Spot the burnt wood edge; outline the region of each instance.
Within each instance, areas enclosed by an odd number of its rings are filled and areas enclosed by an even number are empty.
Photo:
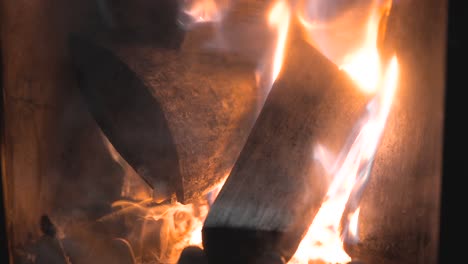
[[[165,132],[164,136],[171,147],[160,146],[174,157],[171,159],[176,163],[171,166],[173,169],[170,174],[171,181],[167,183],[170,185],[171,192],[174,191],[178,201],[184,203],[185,201],[182,178],[179,171],[178,156],[175,146],[174,140],[170,134],[168,125],[161,108],[158,102],[149,98],[153,98],[147,87],[132,69],[114,53],[109,49],[105,47],[97,40],[85,35],[71,33],[68,37],[68,47],[72,56],[72,68],[75,74],[76,81],[80,90],[80,94],[85,102],[91,115],[103,133],[119,153],[146,183],[153,189],[155,188],[154,184],[151,179],[139,174],[136,166],[140,162],[133,154],[128,152],[129,149],[121,148],[121,146],[127,144],[128,142],[121,141],[121,137],[115,133],[110,129],[113,125],[105,121],[106,117],[101,115],[103,110],[95,103],[98,101],[90,100],[89,97],[102,97],[101,91],[95,94],[90,94],[90,89],[83,82],[85,74],[82,68],[89,65],[80,65],[91,57],[99,58],[96,60],[102,62],[100,66],[109,67],[110,71],[105,71],[105,77],[109,77],[109,73],[127,76],[123,80],[127,80],[127,85],[131,85],[133,90],[131,94],[137,94],[134,96],[130,96],[129,90],[121,90],[133,99],[132,103],[136,103],[135,99],[145,99],[145,105],[151,106],[153,110],[152,113],[158,113],[160,122]],[[78,56],[82,56],[79,51],[84,51],[86,50],[90,52],[84,60],[77,60]]]

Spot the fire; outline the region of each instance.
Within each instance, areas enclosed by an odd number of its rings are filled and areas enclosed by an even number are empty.
[[[333,178],[323,203],[291,262],[292,263],[306,263],[310,260],[321,260],[328,263],[346,263],[352,260],[342,248],[345,241],[350,243],[358,240],[358,220],[360,209],[358,205],[359,196],[367,182],[373,162],[390,110],[397,85],[398,75],[398,64],[396,56],[393,56],[387,66],[383,69],[377,45],[380,25],[379,24],[382,13],[388,12],[388,4],[383,8],[376,5],[372,6],[366,23],[364,37],[354,49],[348,48],[345,53],[340,50],[325,50],[326,55],[353,79],[362,91],[376,94],[369,103],[366,111],[356,125],[347,142],[338,155],[339,159],[332,159],[325,147],[319,144],[314,152],[315,159],[319,160],[325,169]],[[300,16],[299,18],[305,29],[312,33],[308,37],[312,45],[320,49],[320,41],[313,39],[322,37],[323,31],[316,30],[336,30],[337,24],[327,26],[308,21]],[[341,30],[346,30],[346,23],[340,23]],[[349,21],[350,26],[355,26],[353,21]],[[332,45],[333,48],[340,45]]]
[[[197,246],[203,249],[202,242],[202,231],[203,223],[208,213],[210,207],[220,190],[224,184],[224,180],[211,190],[202,200],[195,204],[182,204],[177,202],[165,204],[154,204],[153,198],[149,197],[137,202],[125,200],[119,200],[113,203],[112,207],[117,209],[114,213],[102,217],[99,221],[103,222],[118,215],[131,215],[138,216],[143,222],[143,226],[145,226],[157,223],[162,223],[159,230],[160,244],[159,248],[155,248],[152,254],[157,263],[176,263],[182,250],[188,246]],[[146,240],[148,236],[153,236],[157,235],[143,229],[136,239],[141,243]]]
[[[335,63],[351,77],[359,86],[364,92],[375,92],[378,87],[378,83],[381,78],[381,64],[379,56],[378,45],[380,30],[382,18],[386,18],[391,7],[392,1],[388,0],[378,1],[374,0],[364,1],[355,1],[345,5],[343,3],[331,1],[318,0],[316,1],[307,1],[303,8],[305,9],[299,11],[298,19],[304,27],[308,33],[306,37],[310,43],[324,53],[329,59]],[[339,14],[329,18],[322,14],[325,9],[329,9],[332,14],[334,12]]]
[[[378,82],[381,77],[380,75],[381,67],[377,45],[378,30],[379,26],[378,22],[380,18],[380,14],[377,12],[373,12],[367,25],[366,37],[363,42],[362,47],[353,53],[345,56],[341,65],[340,68],[348,73],[350,77],[354,80],[363,91],[370,92],[375,92],[378,87]]]
[[[266,21],[268,22],[269,30],[273,31],[275,40],[273,44],[273,49],[265,52],[263,60],[259,62],[257,70],[255,74],[256,78],[257,86],[263,90],[269,91],[281,70],[283,62],[285,50],[285,47],[289,30],[292,11],[287,1],[279,0],[273,4],[267,13]]]
[[[361,193],[368,180],[373,163],[388,117],[398,83],[398,62],[395,55],[387,62],[383,62],[379,56],[378,41],[381,28],[380,21],[383,15],[389,12],[391,1],[387,1],[382,5],[378,0],[370,0],[371,4],[363,8],[352,8],[333,21],[314,21],[302,10],[295,10],[286,0],[277,0],[268,11],[266,20],[270,29],[275,32],[274,49],[266,52],[267,61],[256,74],[258,78],[264,80],[271,88],[282,67],[288,33],[292,18],[297,17],[307,33],[306,37],[310,43],[348,74],[362,91],[374,95],[366,110],[351,132],[347,141],[336,158],[321,143],[317,144],[313,154],[314,159],[318,160],[332,180],[324,201],[290,263],[306,264],[311,260],[319,260],[329,263],[346,263],[352,260],[343,248],[344,242],[354,242],[358,240],[359,200]],[[169,205],[159,205],[149,208],[139,203],[119,202],[113,205],[124,208],[138,208],[145,211],[144,219],[153,221],[164,220],[170,222],[172,238],[176,233],[178,240],[176,247],[181,248],[190,245],[202,246],[201,232],[204,220],[224,181],[210,192],[202,203],[195,205],[184,205],[177,203]],[[214,0],[198,0],[187,5],[183,11],[197,23],[222,20],[222,6]],[[167,252],[156,253],[158,261],[167,261]],[[336,36],[336,32],[347,32],[350,28],[354,30],[352,36]],[[326,5],[332,1],[318,0],[310,1],[309,6],[319,3]],[[365,15],[355,15],[356,10],[367,10]],[[353,45],[349,45],[345,40],[352,39]]]
[[[211,0],[194,0],[190,1],[185,1],[185,5],[182,11],[193,20],[188,24],[194,24],[208,22],[216,22],[222,20],[223,11],[226,3],[221,1]]]
[[[345,222],[346,226],[342,226],[342,217],[349,202],[354,205],[352,191],[361,191],[368,179],[376,151],[388,117],[397,85],[398,75],[398,63],[395,55],[388,64],[379,85],[379,89],[375,97],[368,105],[367,111],[355,128],[356,133],[352,134],[342,151],[347,154],[343,160],[338,161],[336,169],[330,169],[335,174],[324,201],[299,248],[294,258],[299,263],[306,263],[310,259],[320,259],[329,263],[346,263],[351,260],[343,248],[343,237],[348,237],[351,241],[357,238],[359,207],[353,209]],[[339,229],[343,227],[343,232]]]
[[[278,1],[273,7],[269,13],[268,18],[268,22],[270,26],[277,29],[277,38],[275,51],[273,57],[273,66],[271,83],[273,83],[276,79],[281,69],[284,56],[284,51],[287,38],[290,20],[290,10],[288,5],[283,1]]]

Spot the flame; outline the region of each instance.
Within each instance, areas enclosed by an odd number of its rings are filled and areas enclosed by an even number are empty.
[[[341,69],[348,73],[350,77],[354,80],[363,91],[368,92],[375,92],[380,78],[380,70],[381,72],[379,54],[377,46],[377,40],[379,24],[376,22],[379,21],[380,15],[378,16],[377,12],[373,12],[367,26],[367,31],[366,38],[364,39],[362,47],[353,53],[344,57],[342,65],[340,65],[340,69]]]
[[[376,91],[378,87],[378,83],[381,78],[381,64],[379,56],[378,46],[379,30],[381,26],[381,19],[388,15],[392,2],[391,0],[383,0],[355,1],[350,4],[344,4],[340,2],[322,0],[306,1],[306,4],[301,6],[304,10],[299,10],[298,19],[308,33],[306,37],[310,43],[321,51],[351,77],[363,91],[371,93]],[[326,13],[327,8],[341,15],[335,15],[330,18],[321,13]]]
[[[197,246],[203,249],[202,240],[202,231],[203,223],[208,213],[210,207],[227,179],[227,174],[223,180],[210,191],[202,200],[197,203],[191,204],[183,204],[176,202],[168,204],[155,204],[153,199],[149,197],[140,201],[119,200],[112,203],[112,208],[120,208],[110,214],[103,217],[97,221],[104,222],[119,215],[130,215],[139,216],[143,222],[143,227],[142,231],[137,238],[140,244],[149,236],[156,235],[147,231],[144,227],[152,223],[161,222],[161,226],[159,229],[160,244],[159,248],[155,248],[152,254],[157,263],[176,263],[182,250],[188,246]]]
[[[286,1],[280,0],[274,3],[267,13],[267,19],[268,25],[275,35],[275,39],[273,46],[273,50],[265,52],[265,57],[259,66],[255,74],[258,87],[263,88],[268,92],[271,88],[279,73],[282,67],[284,56],[286,43],[291,19],[291,10],[289,5]]]
[[[201,216],[199,221],[193,231],[190,235],[190,237],[188,245],[194,246],[198,246],[203,249],[202,240],[202,233],[203,223],[209,211],[209,207],[213,204],[220,191],[226,180],[228,175],[226,175],[223,180],[214,187],[206,196],[206,198],[207,206],[198,209],[201,211],[199,215]]]
[[[284,51],[287,38],[291,14],[289,6],[285,1],[278,1],[273,6],[268,13],[267,21],[269,26],[276,31],[277,38],[273,55],[273,60],[272,64],[271,77],[269,81],[269,86],[271,86],[278,75],[281,69],[284,56]],[[198,246],[202,248],[202,233],[203,222],[208,213],[209,205],[198,219],[196,226],[194,226],[189,236],[187,245]],[[222,182],[220,183],[207,194],[206,200],[210,206],[213,203],[226,180],[229,174],[227,174]],[[207,8],[214,8],[211,10],[216,10],[216,6],[213,0],[205,0],[203,1],[209,5],[203,5]],[[190,13],[194,17],[198,9],[194,8]],[[201,7],[203,2],[199,1]],[[262,77],[264,76],[259,76],[257,71],[257,77]],[[205,21],[203,18],[199,21]]]
[[[209,22],[217,22],[221,21],[225,7],[226,3],[222,1],[210,0],[193,0],[191,1],[185,1],[184,7],[182,11],[183,13],[191,18],[191,21],[186,23],[180,22],[186,26],[188,26],[195,24]]]
[[[348,230],[349,228],[349,234],[353,240],[357,241],[358,239],[359,241],[358,232],[358,222],[360,210],[360,207],[358,207],[358,209],[354,212],[352,213],[350,218],[349,223]]]
[[[382,73],[382,64],[377,45],[380,26],[379,22],[384,14],[388,14],[391,2],[387,2],[381,7],[373,0],[365,24],[365,29],[361,39],[353,40],[355,45],[345,46],[341,43],[332,43],[341,37],[329,36],[331,32],[353,30],[357,38],[359,32],[354,27],[359,24],[359,18],[355,16],[356,9],[351,8],[353,13],[348,12],[328,23],[307,20],[302,12],[298,15],[298,19],[310,35],[306,36],[311,44],[320,50],[350,76],[351,78],[363,92],[374,93],[374,97],[369,103],[366,111],[356,125],[338,156],[334,160],[327,149],[321,144],[317,144],[314,153],[314,158],[322,164],[326,172],[331,175],[332,181],[323,203],[315,217],[304,238],[290,263],[306,263],[310,260],[321,260],[328,263],[346,263],[352,260],[342,247],[344,242],[356,242],[358,238],[358,220],[360,211],[358,201],[369,176],[377,149],[381,138],[392,103],[397,85],[398,75],[398,61],[394,55]],[[318,0],[315,4],[334,5],[327,2]]]
[[[388,117],[397,85],[398,75],[398,64],[396,56],[393,56],[388,65],[379,86],[379,91],[368,105],[367,111],[355,128],[355,132],[351,136],[342,151],[346,153],[345,158],[338,162],[339,166],[334,174],[334,178],[327,193],[325,200],[314,219],[304,239],[301,243],[294,258],[297,263],[307,263],[307,260],[320,259],[329,263],[346,263],[352,261],[343,248],[343,237],[357,238],[357,231],[359,211],[359,207],[350,214],[343,230],[349,234],[343,234],[340,229],[342,227],[341,220],[347,205],[352,197],[352,191],[360,191],[368,179],[376,151]]]
[[[381,60],[377,46],[382,15],[389,10],[391,1],[383,0],[385,4],[381,5],[379,0],[368,0],[372,4],[364,8],[352,8],[343,15],[326,22],[313,20],[302,10],[293,10],[287,0],[277,0],[268,11],[266,19],[271,30],[275,32],[275,39],[272,50],[266,49],[266,62],[256,73],[258,83],[264,83],[270,89],[282,68],[287,38],[292,16],[296,16],[308,34],[306,36],[310,43],[348,74],[363,92],[372,93],[374,97],[368,104],[367,110],[356,124],[344,146],[336,158],[324,145],[317,143],[312,156],[325,168],[326,175],[330,177],[331,183],[321,207],[316,215],[296,253],[289,263],[305,264],[312,260],[321,260],[328,263],[345,263],[352,261],[343,248],[344,242],[354,242],[358,240],[358,228],[360,209],[358,201],[363,188],[368,180],[374,159],[392,104],[398,81],[398,62],[396,56],[392,57],[385,66]],[[169,237],[170,241],[161,242],[164,247],[154,254],[158,262],[170,262],[173,258],[172,247],[180,251],[185,247],[191,245],[202,247],[202,226],[210,208],[225,181],[223,181],[209,193],[201,203],[185,205],[177,203],[166,205],[147,206],[148,201],[135,202],[119,201],[112,205],[122,207],[121,211],[135,209],[142,211],[145,221],[166,221],[166,234],[160,238]],[[183,11],[197,23],[222,20],[224,6],[215,0],[196,0],[187,4]],[[310,5],[332,5],[333,1],[322,0],[306,1]],[[353,34],[343,36],[335,33],[346,32],[351,29]],[[356,10],[367,10],[365,15],[355,15]]]
[[[331,45],[331,49],[325,49],[317,39],[323,36],[315,34],[317,30],[330,34],[330,27],[334,30],[346,30],[343,26],[356,27],[356,23],[349,23],[349,11],[344,20],[326,24],[319,24],[307,20],[300,11],[296,13],[298,19],[307,31],[314,33],[307,36],[311,44],[320,50],[350,76],[351,78],[363,92],[373,93],[374,97],[368,105],[367,110],[356,125],[338,156],[335,159],[325,146],[318,143],[314,151],[314,157],[322,164],[332,180],[329,189],[322,205],[307,232],[296,253],[289,263],[296,263],[305,264],[312,260],[321,260],[328,263],[345,263],[352,261],[343,248],[344,240],[353,242],[358,240],[358,224],[360,209],[357,201],[364,186],[367,182],[374,158],[391,106],[397,85],[398,73],[398,64],[395,55],[390,61],[386,67],[382,67],[377,44],[381,17],[389,8],[388,2],[382,7],[375,3],[370,8],[362,27],[364,32],[351,48],[345,45]],[[267,60],[260,71],[256,72],[258,82],[266,82],[266,87],[271,88],[282,67],[292,12],[290,4],[283,0],[277,0],[267,13],[268,26],[275,32],[274,50],[265,52]],[[186,245],[196,245],[202,247],[201,231],[203,222],[208,212],[209,205],[196,222],[187,238]],[[212,204],[224,181],[207,196],[208,205]],[[214,2],[209,2],[205,7],[215,6]]]
[[[270,26],[277,29],[278,36],[277,37],[276,46],[274,54],[272,76],[271,83],[273,83],[276,79],[281,69],[284,56],[284,51],[287,38],[290,20],[290,11],[289,7],[287,3],[283,1],[278,1],[273,7],[269,13],[268,18],[268,22]]]

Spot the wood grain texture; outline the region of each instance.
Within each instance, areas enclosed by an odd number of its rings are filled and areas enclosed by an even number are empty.
[[[65,1],[44,0],[24,1],[0,1],[0,18],[3,74],[4,112],[4,144],[1,149],[4,167],[7,220],[9,239],[15,244],[25,240],[29,236],[39,235],[38,221],[41,214],[50,210],[59,179],[58,166],[61,157],[60,134],[57,123],[66,93],[64,87],[72,86],[71,75],[67,63],[67,55],[65,41],[67,32],[80,28],[83,23],[78,17],[87,18],[89,1],[65,3]],[[74,13],[68,13],[72,8]]]
[[[313,152],[318,143],[323,144],[336,152],[365,108],[366,98],[343,72],[295,34],[290,40],[286,50],[286,56],[283,69],[273,87],[234,168],[211,209],[204,226],[204,246],[210,259],[243,263],[251,263],[258,253],[264,251],[275,251],[287,260],[291,257],[319,207],[326,192],[329,180]],[[238,252],[240,246],[235,243],[252,243],[252,248],[243,253]],[[255,253],[253,248],[262,248]],[[221,232],[225,238],[221,240]]]
[[[236,62],[234,58],[213,54],[187,52],[156,48],[150,45],[112,42],[98,45],[81,43],[75,50],[75,60],[80,72],[80,88],[95,118],[115,148],[157,192],[166,192],[163,197],[168,198],[175,192],[179,202],[189,202],[197,199],[221,181],[230,171],[249,133],[254,121],[257,96],[253,65]]]

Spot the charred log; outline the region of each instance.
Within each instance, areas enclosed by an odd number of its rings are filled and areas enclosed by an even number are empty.
[[[82,38],[76,38],[70,43],[79,75],[80,88],[84,98],[97,122],[114,147],[122,156],[149,185],[154,188],[158,200],[168,199],[175,193],[179,202],[189,202],[199,197],[224,178],[232,167],[251,129],[255,116],[254,112],[257,96],[253,65],[236,62],[233,58],[218,55],[158,49],[149,45],[109,43],[97,45]]]
[[[287,45],[283,69],[273,87],[245,145],[229,177],[212,207],[205,223],[203,233],[205,250],[210,261],[214,263],[256,263],[263,252],[275,253],[287,261],[291,258],[321,203],[327,189],[328,181],[326,174],[313,150],[318,143],[325,145],[336,153],[365,109],[367,99],[342,71],[299,37],[292,37]]]
[[[194,246],[189,246],[182,251],[180,258],[177,264],[206,264],[208,263],[204,252],[201,248]]]

